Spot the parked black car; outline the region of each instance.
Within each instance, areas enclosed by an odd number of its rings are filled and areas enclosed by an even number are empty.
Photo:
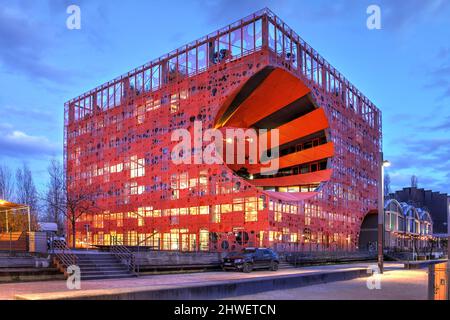
[[[242,271],[248,273],[255,269],[268,269],[272,271],[277,271],[279,264],[279,259],[277,254],[273,250],[264,248],[247,248],[239,252],[232,252],[227,255],[223,260],[222,266],[223,270],[237,270]]]

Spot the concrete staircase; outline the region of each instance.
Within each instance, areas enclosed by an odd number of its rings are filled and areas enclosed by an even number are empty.
[[[131,272],[126,265],[121,262],[114,254],[106,252],[88,252],[84,253],[78,252],[74,252],[77,258],[77,264],[80,268],[81,272],[81,280],[105,279],[124,278],[130,277],[134,277],[135,273]]]

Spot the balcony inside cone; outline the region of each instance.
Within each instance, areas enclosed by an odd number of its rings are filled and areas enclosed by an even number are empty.
[[[316,194],[320,186],[332,177],[331,160],[334,155],[334,145],[329,139],[329,123],[324,111],[313,99],[310,89],[299,79],[284,69],[271,67],[266,67],[252,77],[244,84],[229,96],[217,114],[215,123],[215,127],[221,130],[225,138],[227,129],[255,129],[259,134],[257,139],[266,139],[268,143],[267,151],[258,147],[258,160],[254,163],[250,163],[249,158],[250,148],[248,144],[254,141],[248,139],[245,149],[245,164],[238,164],[225,160],[226,164],[234,173],[260,189],[264,190],[268,193],[286,200],[300,200],[308,198]],[[261,167],[267,167],[267,164],[262,164],[260,155],[264,152],[271,156],[275,147],[278,147],[278,171],[262,174]],[[270,138],[272,129],[278,129],[279,135],[278,145],[271,145]],[[261,133],[258,129],[267,129],[268,134]],[[228,138],[225,143],[234,143]]]

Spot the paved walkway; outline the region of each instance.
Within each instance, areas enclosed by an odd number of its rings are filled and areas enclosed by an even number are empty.
[[[246,300],[346,300],[427,300],[428,273],[426,269],[420,270],[390,270],[381,276],[381,288],[370,290],[367,286],[367,278],[361,278],[345,281],[334,282],[325,284],[321,284],[298,288],[285,290],[275,290],[251,295],[247,295],[229,298],[229,299]]]
[[[145,287],[168,286],[178,286],[199,284],[218,281],[229,282],[229,281],[273,276],[278,275],[302,274],[319,273],[330,271],[341,271],[362,268],[366,268],[374,263],[356,263],[352,264],[333,265],[286,269],[280,270],[276,273],[268,271],[257,271],[247,274],[236,272],[213,272],[178,274],[152,275],[135,278],[118,279],[110,280],[97,280],[81,281],[81,293],[90,290]],[[63,292],[68,291],[65,281],[46,281],[42,282],[36,282],[0,284],[0,299],[14,299],[14,295],[37,293]],[[386,269],[398,269],[404,266],[400,264],[389,264]]]

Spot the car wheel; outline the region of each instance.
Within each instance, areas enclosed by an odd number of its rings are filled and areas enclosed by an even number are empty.
[[[242,266],[242,271],[245,273],[250,273],[252,270],[253,269],[251,264],[248,263],[244,263],[243,268]]]
[[[273,271],[277,271],[279,267],[279,263],[278,263],[274,261],[272,261],[270,265],[270,270]]]

